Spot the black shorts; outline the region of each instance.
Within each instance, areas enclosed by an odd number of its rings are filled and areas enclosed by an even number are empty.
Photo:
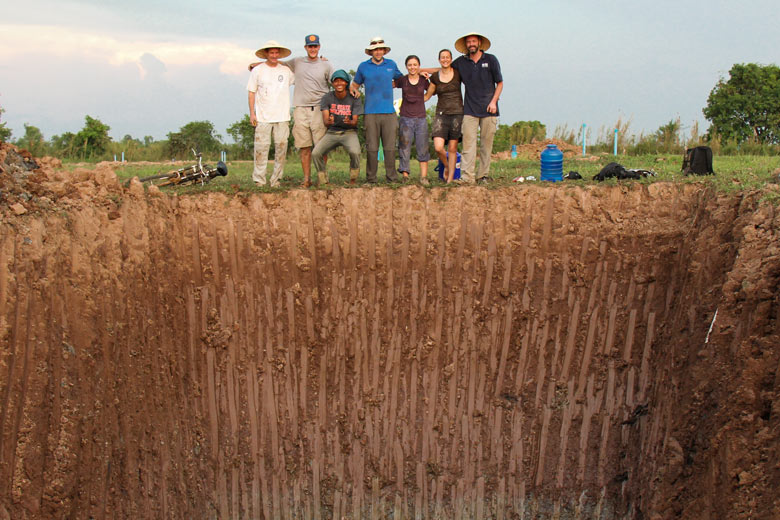
[[[434,119],[432,126],[432,137],[437,137],[442,138],[446,141],[455,140],[460,140],[462,136],[462,126],[463,114],[437,114]]]

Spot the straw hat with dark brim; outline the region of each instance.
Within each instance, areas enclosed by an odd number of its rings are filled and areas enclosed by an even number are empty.
[[[481,42],[479,50],[484,51],[488,50],[490,48],[491,44],[490,40],[486,37],[476,32],[472,32],[467,34],[456,40],[454,45],[457,51],[463,54],[467,54],[467,50],[465,42],[466,38],[470,36],[476,36],[480,38]]]
[[[279,58],[285,58],[291,55],[291,50],[285,47],[274,40],[268,40],[262,47],[255,52],[256,56],[262,59],[267,59],[267,50],[274,48],[278,48],[280,52]]]
[[[364,50],[367,55],[372,55],[372,51],[379,48],[385,48],[385,54],[390,52],[391,48],[385,44],[384,39],[379,36],[372,38],[370,45]]]

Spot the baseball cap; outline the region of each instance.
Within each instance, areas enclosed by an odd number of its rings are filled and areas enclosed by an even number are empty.
[[[320,45],[319,36],[315,34],[310,34],[305,37],[305,44],[306,46],[311,45]]]

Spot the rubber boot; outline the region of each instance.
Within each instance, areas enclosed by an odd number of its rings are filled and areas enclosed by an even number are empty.
[[[319,185],[323,185],[328,184],[328,177],[326,172],[318,172],[318,177]]]
[[[350,169],[350,179],[349,183],[352,185],[356,184],[358,179],[359,173],[359,169]]]

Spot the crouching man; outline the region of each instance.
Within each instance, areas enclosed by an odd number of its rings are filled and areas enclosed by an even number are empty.
[[[333,89],[322,98],[320,106],[324,123],[328,130],[322,139],[318,141],[312,152],[312,159],[317,172],[319,184],[323,185],[328,183],[328,179],[324,156],[339,146],[343,146],[350,157],[350,184],[355,184],[359,175],[360,153],[360,146],[357,133],[358,117],[363,114],[363,104],[361,100],[349,94],[348,89],[350,82],[350,77],[344,70],[340,69],[335,71],[331,77]]]

